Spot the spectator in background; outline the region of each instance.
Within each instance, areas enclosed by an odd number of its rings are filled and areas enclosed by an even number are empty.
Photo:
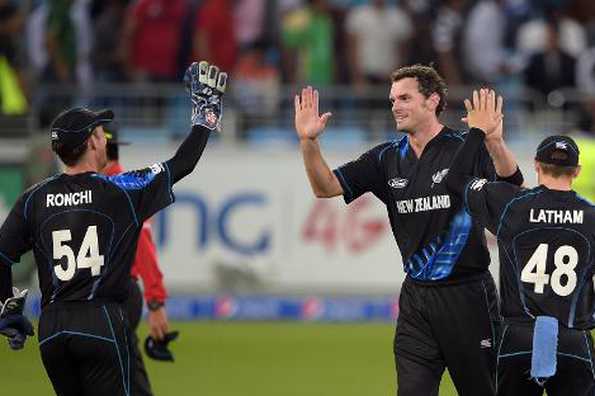
[[[98,81],[123,81],[126,79],[125,72],[125,59],[120,42],[124,29],[124,25],[128,0],[108,0],[102,3],[102,8],[100,12],[97,16],[94,25],[94,35],[95,39],[92,54],[92,61]]]
[[[290,82],[299,81],[324,86],[331,84],[335,81],[334,44],[334,32],[335,28],[328,4],[325,0],[308,0],[308,6],[289,11],[284,17],[282,24],[282,39],[284,47],[292,52],[290,69],[288,77]]]
[[[13,1],[9,0],[0,0],[0,56],[4,56],[11,65],[16,66],[17,56],[17,37],[20,34],[24,24],[24,19],[22,14]]]
[[[546,47],[548,39],[547,29],[548,21],[556,20],[559,27],[559,44],[560,48],[570,55],[576,58],[587,48],[587,37],[585,28],[575,20],[564,15],[556,9],[546,11],[545,17],[533,19],[520,26],[516,39],[516,47],[527,59],[532,54],[539,51],[544,51]]]
[[[264,26],[266,15],[267,0],[237,0],[233,12],[235,32],[236,41],[240,51],[250,48],[256,43],[263,38]]]
[[[407,40],[411,37],[413,28],[409,16],[400,8],[387,5],[385,0],[374,0],[369,4],[352,8],[348,13],[346,23],[346,29],[348,36],[347,44],[350,54],[351,77],[356,86],[386,84],[391,72],[402,65],[407,56],[406,47]]]
[[[579,131],[588,132],[595,136],[595,98],[595,71],[595,46],[583,52],[577,61],[576,72],[576,84],[578,89],[585,95],[584,100],[581,105],[577,127]]]
[[[238,106],[242,109],[242,115],[245,116],[243,123],[243,129],[249,129],[252,125],[252,118],[262,123],[262,118],[269,116],[277,112],[280,99],[280,81],[279,68],[274,65],[267,62],[266,55],[268,48],[265,42],[260,41],[255,43],[249,48],[245,49],[241,55],[233,74],[234,78],[234,91]]]
[[[404,63],[407,64],[430,64],[435,61],[436,55],[432,40],[427,39],[432,36],[432,27],[434,20],[434,9],[435,5],[433,3],[437,0],[404,0],[402,3],[406,13],[410,16],[413,28],[411,32],[411,37],[408,41],[408,57]]]
[[[24,114],[27,109],[27,102],[25,98],[25,91],[24,78],[18,58],[17,53],[17,37],[21,32],[24,25],[24,19],[23,15],[12,1],[8,0],[0,0],[0,114],[15,115]]]
[[[178,70],[178,55],[181,39],[181,29],[188,3],[184,0],[137,0],[129,9],[122,39],[123,49],[126,59],[127,72],[131,79],[157,82],[175,81]]]
[[[42,79],[48,82],[77,83],[87,88],[92,81],[92,76],[89,58],[93,39],[92,34],[88,0],[48,0],[47,5],[47,12],[45,20],[45,35],[48,60]]]
[[[490,84],[497,83],[508,69],[506,64],[507,56],[504,44],[506,29],[506,21],[503,9],[502,0],[482,0],[474,5],[466,19],[466,25],[463,32],[462,41],[464,67],[472,81]]]
[[[565,50],[560,47],[560,38],[559,23],[553,19],[546,26],[546,34],[547,38],[544,50],[537,52],[530,57],[527,67],[524,73],[525,84],[530,88],[540,93],[545,97],[550,93],[555,90],[563,88],[571,88],[575,86],[575,75],[576,61],[574,57],[568,54]]]
[[[233,2],[230,0],[205,0],[201,3],[196,17],[194,37],[193,38],[193,59],[204,59],[213,64],[217,64],[222,70],[233,70],[237,59],[237,47],[234,23]]]
[[[67,88],[75,84],[79,86],[79,92],[85,92],[91,86],[93,74],[91,70],[90,59],[90,53],[92,45],[92,27],[88,0],[48,0],[35,8],[28,18],[27,23],[27,53],[35,76],[41,83],[59,84]],[[48,126],[58,113],[71,105],[72,97],[72,92],[49,92],[40,98],[39,125],[42,129]]]
[[[446,0],[440,8],[437,15],[432,32],[432,40],[434,48],[437,54],[438,68],[441,75],[443,75],[448,85],[459,85],[464,83],[466,79],[464,71],[460,62],[462,55],[461,41],[464,24],[464,16],[467,0]]]
[[[589,44],[595,44],[595,2],[592,0],[574,0],[569,3],[566,9],[567,15],[581,24],[585,29]]]

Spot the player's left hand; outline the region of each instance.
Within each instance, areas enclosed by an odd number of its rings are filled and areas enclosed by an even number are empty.
[[[211,65],[204,60],[199,63],[195,62],[190,65],[187,70],[184,77],[184,82],[187,90],[190,94],[192,103],[192,115],[191,120],[192,126],[200,125],[212,130],[221,130],[221,119],[223,111],[223,96],[226,89],[228,76],[227,73],[221,72],[217,66]]]
[[[496,97],[494,90],[483,89],[473,91],[472,101],[466,98],[464,102],[467,112],[467,116],[461,120],[467,123],[470,128],[477,128],[483,131],[486,135],[486,139],[490,139],[497,138],[498,134],[502,137],[502,128],[501,128],[503,116],[502,111],[503,100],[501,96]]]
[[[148,311],[148,320],[150,335],[154,340],[163,340],[169,329],[167,314],[165,307],[161,307],[153,311]]]
[[[485,139],[487,144],[494,142],[502,141],[504,139],[503,120],[503,111],[502,113],[503,105],[503,101],[501,95],[496,102],[496,112],[501,115],[500,120],[495,130],[491,133],[487,135]]]

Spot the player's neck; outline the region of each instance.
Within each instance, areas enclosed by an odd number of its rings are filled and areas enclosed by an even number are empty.
[[[64,173],[70,175],[74,175],[89,172],[99,172],[101,168],[98,163],[91,158],[83,157],[76,165],[72,166],[67,166]]]
[[[434,137],[440,133],[444,126],[439,122],[437,118],[433,117],[425,123],[420,125],[411,133],[409,133],[409,143],[414,151],[417,157],[419,158],[423,152],[428,142],[432,140]]]
[[[572,191],[572,186],[571,182],[566,178],[557,178],[547,175],[541,175],[539,183],[544,186],[550,190],[561,191]]]

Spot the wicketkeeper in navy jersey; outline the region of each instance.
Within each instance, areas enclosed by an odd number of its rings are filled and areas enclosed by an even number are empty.
[[[595,207],[572,190],[572,183],[580,171],[578,145],[568,136],[549,136],[539,145],[534,158],[539,185],[531,190],[506,183],[494,182],[473,176],[473,165],[469,158],[480,150],[484,141],[500,130],[496,125],[501,117],[502,101],[496,99],[493,91],[483,90],[474,93],[473,103],[466,101],[468,123],[471,129],[465,142],[453,161],[447,182],[449,189],[464,199],[466,211],[478,222],[497,236],[499,246],[501,310],[504,321],[497,351],[498,394],[505,396],[517,395],[522,396],[542,395],[545,387],[549,396],[568,395],[578,396],[595,394],[594,348],[590,330],[595,327],[595,298],[593,284],[593,274],[595,267]]]
[[[9,309],[24,299],[23,295],[13,296],[10,265],[15,265],[24,253],[32,248],[36,259],[42,297],[38,336],[42,360],[56,393],[61,396],[89,395],[130,396],[136,394],[133,388],[134,360],[131,355],[130,332],[126,316],[121,306],[129,292],[131,268],[143,222],[174,201],[172,186],[194,169],[206,145],[210,132],[219,128],[227,75],[205,62],[191,64],[184,78],[192,100],[192,130],[172,158],[144,169],[107,177],[98,173],[107,163],[104,124],[112,121],[114,114],[110,110],[95,112],[85,108],[75,108],[62,112],[51,125],[52,148],[65,164],[65,171],[30,188],[18,199],[0,230],[0,300],[10,306],[7,314],[3,310],[0,319],[0,333],[7,335],[12,348],[22,347],[26,337],[32,333],[29,323],[19,310]]]
[[[319,115],[318,92],[308,86],[295,99],[295,124],[308,177],[316,197],[343,196],[346,204],[370,191],[386,205],[394,236],[399,247],[407,275],[401,289],[399,314],[394,345],[397,373],[398,396],[437,396],[442,374],[447,367],[460,396],[495,395],[495,331],[498,320],[498,302],[494,282],[488,270],[490,259],[483,228],[473,221],[463,209],[461,200],[449,194],[444,180],[456,151],[464,142],[463,134],[441,124],[439,116],[446,106],[447,89],[444,81],[432,67],[417,65],[400,68],[394,72],[389,96],[397,130],[404,132],[403,138],[376,146],[356,159],[332,171],[322,157],[318,140],[331,114]],[[473,156],[474,174],[491,180],[502,179],[521,185],[522,177],[515,160],[500,138],[486,140],[486,144]],[[373,263],[362,263],[372,269]]]

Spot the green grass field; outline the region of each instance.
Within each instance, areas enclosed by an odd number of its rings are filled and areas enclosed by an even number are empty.
[[[395,383],[392,350],[393,329],[392,325],[372,324],[338,324],[247,322],[182,322],[172,324],[172,328],[180,330],[182,334],[172,347],[176,357],[176,363],[163,363],[146,360],[155,394],[159,396],[238,396],[284,396],[325,395],[356,396],[395,395]],[[29,342],[24,351],[12,352],[4,342],[0,346],[0,372],[1,394],[38,395],[53,395],[52,389],[43,369],[36,342]],[[449,377],[445,375],[439,396],[456,395]],[[140,329],[140,336],[144,339],[146,327]]]

